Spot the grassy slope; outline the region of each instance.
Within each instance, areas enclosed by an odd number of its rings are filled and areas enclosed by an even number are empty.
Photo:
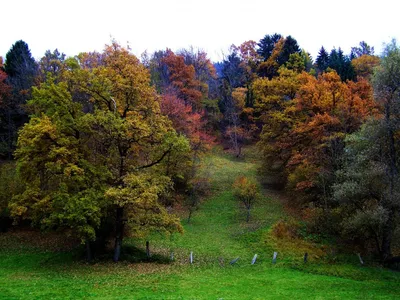
[[[150,239],[153,252],[167,256],[172,249],[177,260],[172,264],[123,262],[117,265],[110,263],[98,263],[94,265],[87,265],[75,259],[73,252],[59,253],[21,249],[13,251],[0,251],[0,299],[47,299],[92,298],[139,299],[291,299],[295,297],[301,299],[358,299],[362,298],[385,299],[394,299],[400,296],[400,274],[376,268],[359,267],[356,263],[331,265],[316,261],[304,266],[296,255],[280,252],[277,265],[271,265],[272,253],[276,248],[267,237],[268,228],[285,214],[276,200],[265,197],[253,209],[251,224],[244,223],[245,214],[232,196],[230,187],[237,175],[255,176],[255,162],[249,156],[246,161],[236,160],[226,155],[216,153],[205,160],[205,175],[212,178],[213,195],[201,205],[200,210],[196,211],[190,225],[183,221],[186,234],[165,238],[154,236]],[[194,252],[195,263],[191,266],[187,262],[190,251]],[[254,266],[249,263],[255,252],[260,256]],[[126,244],[143,245],[144,241],[129,240]],[[240,260],[233,266],[229,265],[229,260],[240,256]],[[10,240],[5,236],[0,238],[0,249],[2,244]]]

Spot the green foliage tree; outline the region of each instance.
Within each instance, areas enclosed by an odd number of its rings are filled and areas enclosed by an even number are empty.
[[[16,154],[18,165],[25,187],[24,193],[14,197],[10,206],[13,216],[29,218],[46,229],[67,227],[73,229],[83,241],[95,240],[97,230],[105,218],[114,220],[115,232],[114,261],[119,261],[122,243],[126,225],[134,233],[158,230],[169,232],[182,230],[179,220],[168,213],[159,200],[159,196],[171,187],[171,176],[166,173],[166,157],[180,158],[179,153],[185,154],[190,149],[186,139],[176,134],[167,118],[160,113],[159,103],[154,90],[150,85],[148,72],[135,56],[114,42],[99,55],[95,53],[83,53],[76,58],[67,60],[66,82],[54,83],[50,80],[34,91],[33,99],[28,103],[33,114],[30,121],[20,132]],[[82,102],[87,100],[91,103],[87,112]]]
[[[343,217],[341,224],[342,233],[345,237],[360,241],[361,239],[366,247],[370,241],[375,245],[378,254],[384,259],[389,258],[391,254],[387,245],[388,239],[387,235],[394,229],[390,228],[398,223],[390,219],[394,210],[397,210],[398,204],[396,200],[390,197],[394,196],[398,197],[400,191],[397,184],[392,190],[387,172],[388,167],[387,162],[387,154],[385,129],[381,120],[370,120],[357,132],[347,136],[345,141],[346,145],[343,158],[343,163],[341,169],[336,172],[336,182],[333,186],[333,194],[334,206],[338,206]]]
[[[400,128],[400,95],[399,91],[400,79],[400,49],[394,40],[392,43],[388,44],[383,53],[380,66],[376,69],[373,79],[373,83],[376,100],[380,103],[383,109],[382,128],[383,126],[383,135],[382,148],[384,146],[385,178],[388,188],[384,199],[385,205],[389,212],[387,221],[384,227],[384,233],[381,252],[384,257],[389,257],[392,255],[391,248],[394,230],[400,204],[398,200],[399,172],[399,143],[398,136]]]

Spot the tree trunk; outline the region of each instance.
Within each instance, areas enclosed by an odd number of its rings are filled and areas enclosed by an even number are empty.
[[[148,260],[150,258],[150,254],[149,241],[146,241],[146,256]]]
[[[381,259],[384,261],[391,258],[392,257],[391,248],[392,241],[394,229],[394,212],[390,211],[388,219],[386,223],[383,228],[383,233],[381,251]]]
[[[123,233],[124,230],[123,215],[124,210],[123,207],[118,207],[116,213],[116,234],[114,250],[114,255],[113,260],[114,262],[118,262],[120,258],[121,249],[122,245]]]
[[[250,218],[250,207],[248,207],[247,210],[246,222],[248,223]]]
[[[187,223],[190,224],[192,213],[192,208],[190,208],[189,211],[188,220],[187,218]]]
[[[87,238],[85,242],[86,250],[86,259],[89,264],[91,262],[93,257],[92,256],[92,252],[90,242]]]
[[[386,124],[387,136],[389,146],[388,161],[387,159],[388,168],[389,190],[389,194],[385,200],[385,208],[389,210],[389,214],[388,219],[386,223],[383,228],[383,234],[381,251],[382,261],[392,258],[391,247],[395,223],[395,210],[394,205],[395,199],[395,183],[398,176],[395,141],[395,137],[393,129],[393,124],[391,119],[392,99],[388,99],[390,100],[385,104],[385,120]]]

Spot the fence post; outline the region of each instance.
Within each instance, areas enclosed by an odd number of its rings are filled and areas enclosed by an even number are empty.
[[[257,254],[255,254],[252,260],[251,264],[254,265],[256,261],[257,257]]]
[[[359,260],[361,265],[364,265],[364,263],[361,257],[360,253],[357,253]]]
[[[278,252],[274,252],[273,257],[273,261],[272,259],[273,264],[275,264],[277,259]]]
[[[229,263],[232,265],[233,265],[238,261],[240,257],[238,257],[234,259]]]

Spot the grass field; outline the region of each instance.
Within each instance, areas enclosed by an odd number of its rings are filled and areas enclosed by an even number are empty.
[[[204,160],[204,175],[211,177],[212,195],[202,203],[193,216],[190,225],[182,218],[186,234],[167,237],[153,235],[149,239],[153,256],[152,261],[137,262],[134,253],[143,256],[144,240],[125,239],[125,260],[115,265],[108,260],[87,264],[79,259],[80,249],[73,249],[69,251],[44,251],[37,239],[11,232],[0,236],[0,299],[175,299],[386,299],[400,299],[400,273],[373,266],[360,266],[356,257],[350,256],[333,262],[326,256],[318,254],[326,250],[323,245],[303,244],[295,239],[292,245],[282,244],[271,238],[270,229],[275,222],[286,217],[281,204],[277,199],[265,196],[253,207],[250,224],[245,223],[245,212],[232,195],[231,186],[237,175],[255,177],[257,160],[249,154],[243,159],[235,159],[217,150]],[[310,252],[310,261],[306,264],[301,260],[305,249]],[[279,251],[277,264],[272,264],[272,251]],[[47,241],[46,247],[57,248],[56,241]],[[191,250],[194,254],[194,262],[191,266],[188,261]],[[249,262],[257,252],[258,258],[254,266]],[[174,252],[174,262],[169,262],[170,251]],[[230,260],[240,257],[235,265],[229,265]]]

